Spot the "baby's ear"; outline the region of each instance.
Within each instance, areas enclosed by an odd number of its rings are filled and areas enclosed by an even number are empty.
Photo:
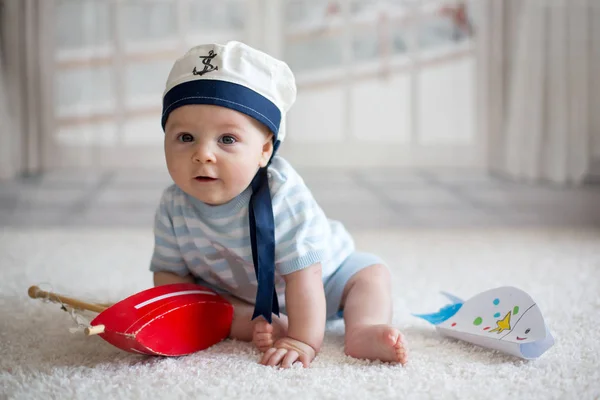
[[[273,152],[273,136],[271,132],[268,136],[266,141],[264,142],[262,150],[261,157],[259,161],[259,166],[262,168],[266,167],[270,159]]]

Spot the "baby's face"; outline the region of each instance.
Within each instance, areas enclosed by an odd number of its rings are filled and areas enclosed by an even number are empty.
[[[249,116],[227,108],[210,105],[186,105],[176,109],[169,115],[165,128],[165,137],[164,144],[167,166],[172,179],[186,193],[207,204],[214,205],[225,204],[240,194],[248,187],[259,168],[266,166],[272,152],[272,136],[267,128]]]

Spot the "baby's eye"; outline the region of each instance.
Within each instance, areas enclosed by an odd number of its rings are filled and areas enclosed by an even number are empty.
[[[224,144],[229,145],[234,144],[237,140],[233,136],[229,135],[225,135],[220,138],[220,142]]]
[[[187,142],[185,143],[191,142],[195,139],[194,138],[191,134],[187,133],[184,133],[178,136],[178,140],[181,142]]]
[[[527,330],[526,328],[525,334],[528,334],[529,333],[531,329],[529,327]]]

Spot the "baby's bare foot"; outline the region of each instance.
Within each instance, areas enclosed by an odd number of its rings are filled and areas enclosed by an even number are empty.
[[[353,328],[346,332],[345,343],[345,353],[352,357],[361,359],[378,360],[386,362],[398,362],[404,365],[408,362],[407,349],[403,336],[399,330],[389,325],[367,325]]]
[[[259,350],[259,351],[264,352],[272,347],[275,341],[287,335],[288,321],[286,316],[282,315],[281,319],[274,317],[271,325],[264,319],[257,320],[254,325],[253,336],[252,341]]]

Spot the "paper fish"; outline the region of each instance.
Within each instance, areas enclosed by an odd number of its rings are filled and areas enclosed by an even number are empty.
[[[554,339],[546,325],[540,309],[531,297],[523,291],[514,287],[501,287],[480,293],[466,301],[447,293],[442,293],[453,302],[432,314],[412,314],[433,323],[441,334],[488,348],[493,349],[526,359],[536,359],[554,345]]]

